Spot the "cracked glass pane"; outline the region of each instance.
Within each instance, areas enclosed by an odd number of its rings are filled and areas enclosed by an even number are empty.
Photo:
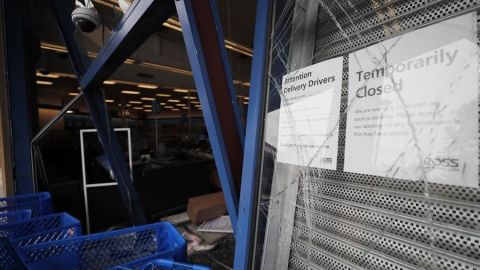
[[[478,22],[480,0],[332,0],[276,0],[273,8],[269,60],[266,84],[268,92],[265,116],[263,154],[259,196],[257,202],[256,233],[252,265],[259,269],[480,269],[479,133],[479,45]]]

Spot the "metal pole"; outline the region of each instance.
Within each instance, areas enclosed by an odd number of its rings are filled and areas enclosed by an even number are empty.
[[[255,201],[258,188],[257,183],[259,172],[259,166],[262,147],[263,133],[264,113],[266,90],[265,82],[266,74],[266,62],[268,52],[271,0],[257,1],[257,6],[253,58],[251,76],[251,87],[249,93],[249,105],[247,119],[246,138],[244,152],[244,156],[242,176],[242,186],[240,195],[239,214],[238,226],[236,232],[236,243],[234,265],[234,270],[245,270],[250,269],[252,257],[253,236],[255,225]]]

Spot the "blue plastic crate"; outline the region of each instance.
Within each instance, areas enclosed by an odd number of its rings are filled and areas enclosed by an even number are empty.
[[[52,202],[50,193],[46,192],[41,192],[39,193],[13,196],[9,197],[0,198],[0,212],[11,212],[21,210],[32,210],[32,216],[39,216],[52,213]]]
[[[100,269],[106,269],[133,262],[142,260],[149,257],[173,259],[183,261],[186,257],[186,242],[182,237],[170,223],[162,222],[153,224],[107,232],[87,235],[77,237],[67,240],[62,240],[16,248],[19,256],[28,269],[34,270],[53,269],[87,269],[91,270]]]
[[[1,225],[18,221],[20,221],[28,219],[31,217],[31,212],[33,212],[29,209],[27,210],[22,210],[10,212],[0,212],[0,225]]]
[[[66,213],[58,213],[29,219],[0,225],[0,237],[5,237],[9,239],[15,247],[17,246],[21,246],[69,238],[76,236],[81,235],[81,226],[78,220]]]
[[[20,259],[17,255],[14,248],[6,237],[0,237],[0,269],[5,270],[21,270],[26,269]]]
[[[139,265],[136,263],[131,263],[124,266],[120,266],[113,269],[117,270],[211,270],[211,268],[204,266],[192,264],[184,263],[166,259],[155,259],[141,265]]]

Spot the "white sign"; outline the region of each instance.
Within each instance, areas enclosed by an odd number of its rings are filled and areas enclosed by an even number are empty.
[[[478,99],[479,95],[478,74],[478,48],[476,44],[476,13],[470,13],[385,41],[349,55],[349,104],[347,122],[344,171],[350,172],[412,180],[422,180],[435,183],[474,187],[478,187],[478,150],[479,129],[478,122]]]
[[[336,169],[338,141],[338,125],[340,109],[343,58],[339,57],[298,70],[283,76],[280,93],[282,100],[279,124],[277,156],[277,161],[296,165],[330,169]]]

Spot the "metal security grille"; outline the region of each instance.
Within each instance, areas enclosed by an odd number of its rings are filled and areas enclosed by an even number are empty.
[[[336,171],[309,168],[299,180],[296,209],[290,250],[289,269],[418,269],[467,270],[480,269],[480,195],[478,187],[473,188],[403,180],[343,172],[348,81],[348,54],[359,49],[436,22],[476,10],[480,7],[480,0],[377,0],[359,1],[343,0],[325,1],[320,0],[314,56],[314,63],[341,55],[345,56],[344,65],[338,163]]]

